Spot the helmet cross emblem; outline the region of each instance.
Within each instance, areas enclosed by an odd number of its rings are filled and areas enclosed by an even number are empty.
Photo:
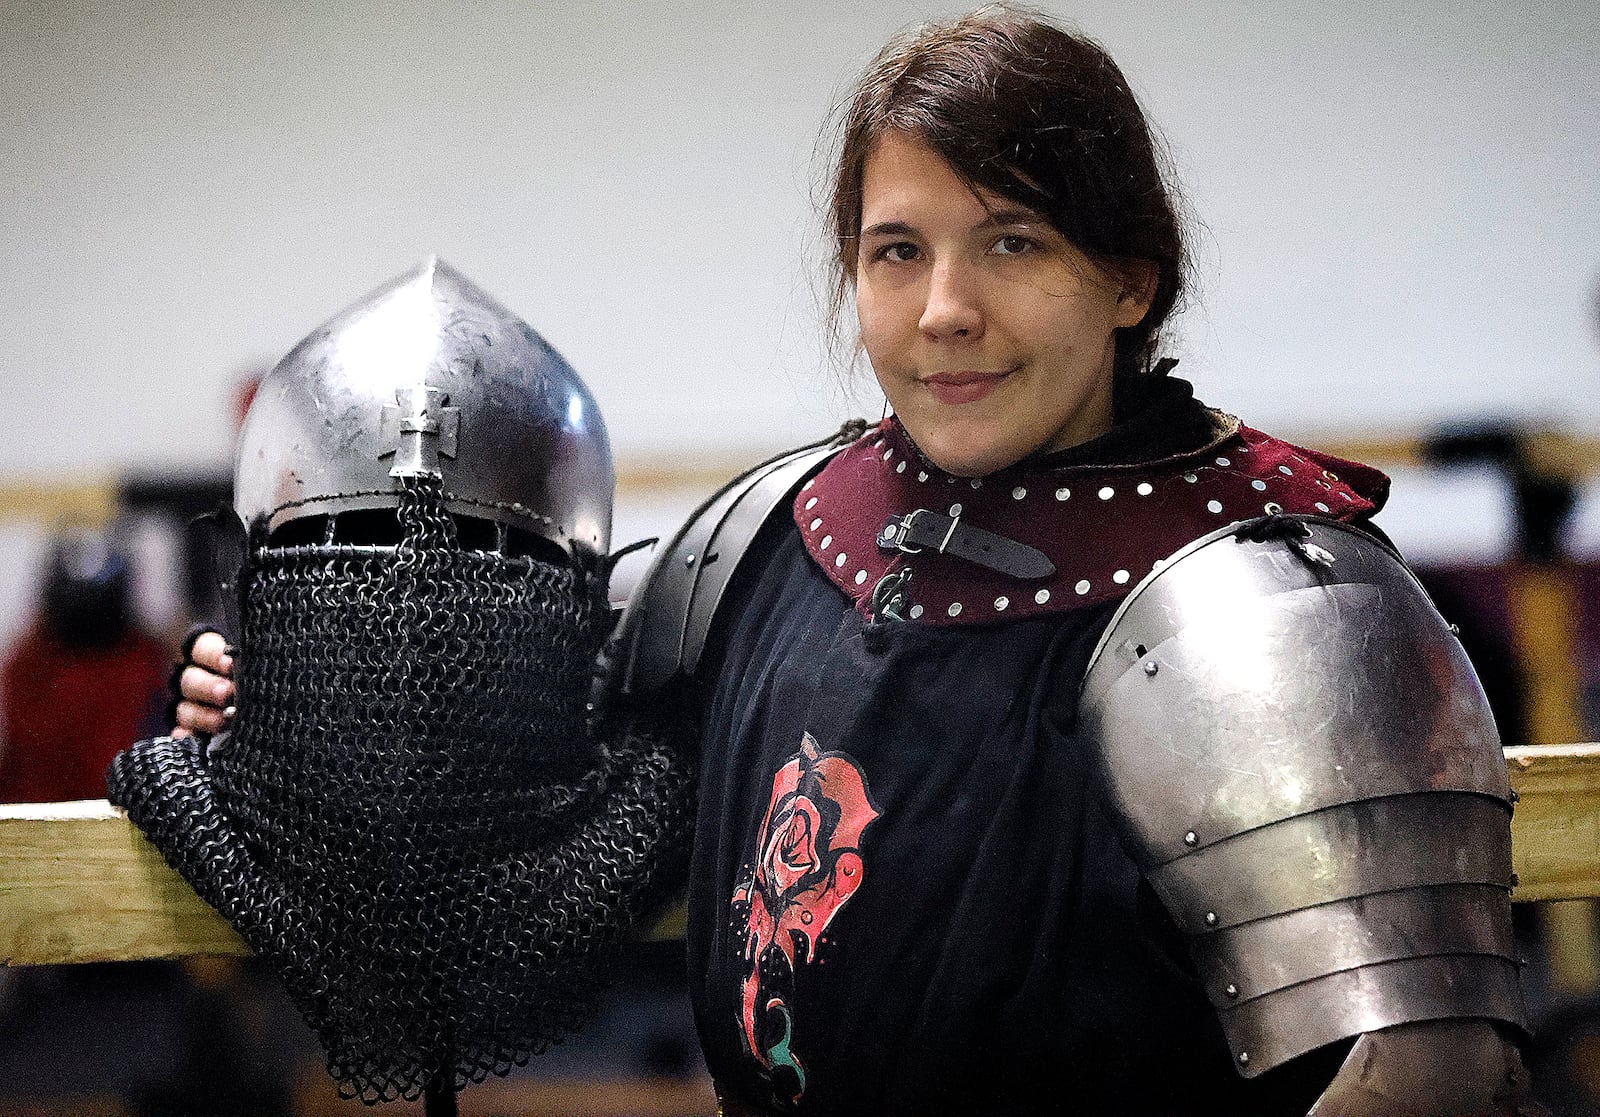
[[[440,477],[439,460],[441,456],[451,458],[456,456],[459,425],[459,408],[447,406],[450,397],[440,389],[424,385],[417,385],[396,390],[396,404],[384,405],[382,415],[382,457],[394,456],[394,463],[389,472],[390,477],[424,476]]]

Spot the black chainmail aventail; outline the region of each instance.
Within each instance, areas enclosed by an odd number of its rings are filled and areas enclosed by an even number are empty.
[[[608,621],[603,576],[567,565],[460,548],[437,482],[416,481],[401,495],[399,547],[255,547],[248,576],[238,657],[236,728],[211,751],[194,739],[144,741],[118,756],[109,773],[110,794],[172,865],[278,973],[320,1039],[342,1093],[371,1102],[417,1097],[436,1075],[459,1086],[518,1066],[583,1023],[599,991],[605,962],[631,927],[681,879],[691,837],[693,784],[687,732],[635,721],[603,745],[591,742],[585,711],[595,657]]]

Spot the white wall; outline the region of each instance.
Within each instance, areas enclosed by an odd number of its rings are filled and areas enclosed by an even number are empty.
[[[951,5],[710,2],[695,4],[256,4],[0,0],[0,477],[219,464],[227,460],[231,379],[244,367],[269,363],[324,317],[430,251],[438,251],[542,330],[589,380],[626,458],[715,447],[720,458],[790,443],[876,401],[842,403],[825,366],[811,290],[817,233],[810,193],[818,126],[840,87],[894,27]],[[1554,417],[1592,430],[1600,419],[1600,353],[1594,329],[1600,224],[1600,5],[1584,0],[1531,3],[1084,3],[1049,5],[1106,42],[1165,129],[1203,233],[1198,246],[1203,293],[1178,350],[1206,397],[1270,429],[1406,428],[1437,418],[1495,412]]]

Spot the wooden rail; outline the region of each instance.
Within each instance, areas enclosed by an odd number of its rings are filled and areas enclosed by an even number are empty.
[[[102,800],[61,804],[0,807],[0,965],[56,964],[247,952],[243,942],[162,860],[120,811]],[[1520,879],[1512,898],[1522,902],[1600,897],[1600,744],[1517,746],[1506,750],[1511,783],[1520,796],[1512,826],[1514,867]],[[681,910],[651,930],[654,937],[681,935]]]

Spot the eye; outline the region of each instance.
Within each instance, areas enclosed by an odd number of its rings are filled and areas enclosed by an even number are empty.
[[[917,259],[920,254],[918,247],[910,242],[893,242],[880,246],[872,252],[872,259],[885,261],[893,263],[904,263]]]
[[[1040,249],[1039,243],[1031,238],[1018,234],[1011,234],[1000,237],[992,246],[991,251],[994,255],[1007,256],[1020,255]]]

